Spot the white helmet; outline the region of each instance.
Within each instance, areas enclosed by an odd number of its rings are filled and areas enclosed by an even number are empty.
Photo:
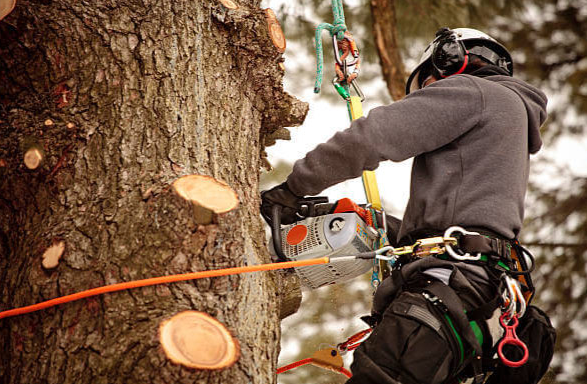
[[[487,62],[503,69],[511,76],[513,72],[513,65],[511,55],[504,46],[490,36],[478,30],[469,28],[457,28],[453,30],[445,27],[437,31],[435,39],[431,42],[425,50],[418,65],[410,75],[406,85],[406,95],[415,90],[420,89],[422,81],[429,75],[434,73],[438,78],[444,78],[464,71],[469,61],[468,54],[474,54]]]

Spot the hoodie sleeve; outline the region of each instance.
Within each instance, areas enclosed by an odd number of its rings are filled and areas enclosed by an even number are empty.
[[[375,170],[381,161],[390,160],[398,162],[439,148],[451,142],[475,126],[480,120],[484,106],[483,95],[478,85],[466,76],[454,76],[434,83],[421,90],[412,93],[400,101],[371,110],[368,116],[353,121],[350,127],[343,131],[337,133],[325,143],[319,145],[294,164],[293,172],[288,176],[287,183],[292,192],[300,196],[317,194],[329,187],[342,181],[360,176],[364,170]]]

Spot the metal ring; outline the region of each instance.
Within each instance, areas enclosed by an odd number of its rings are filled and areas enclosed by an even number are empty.
[[[460,255],[453,249],[451,245],[447,243],[445,246],[447,251],[451,257],[458,260],[465,261],[473,261],[480,260],[481,256],[481,253],[477,253],[476,257],[471,255],[472,254],[467,253]],[[463,228],[458,226],[452,226],[447,229],[444,234],[445,238],[451,237],[452,233],[457,232],[461,233],[463,235],[480,235],[480,233],[467,231]]]

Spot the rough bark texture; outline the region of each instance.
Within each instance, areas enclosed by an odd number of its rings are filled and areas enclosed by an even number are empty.
[[[373,22],[372,26],[375,43],[380,60],[383,77],[386,82],[388,91],[393,100],[397,101],[401,99],[405,96],[405,81],[407,77],[399,49],[397,34],[396,21],[395,0],[370,0],[371,12]]]
[[[265,16],[257,0],[239,0],[237,9],[229,9],[217,0],[22,1],[0,25],[0,234],[0,311],[107,284],[162,275],[258,263],[269,261],[258,211],[258,175],[264,143],[277,129],[302,123],[308,107],[282,91],[281,56],[269,38]],[[0,321],[0,383],[273,383],[279,341],[278,274],[260,273],[150,287],[107,295]],[[242,356],[235,366],[220,372],[206,372],[181,367],[167,360],[158,342],[158,324],[176,313],[191,309],[206,312],[226,325],[240,342]],[[196,224],[190,203],[175,194],[169,184],[184,174],[205,174],[228,183],[237,193],[242,205],[208,225]],[[23,167],[22,142],[29,136],[42,143],[47,158],[34,172]],[[65,242],[65,251],[56,269],[42,269],[42,253],[56,240]]]

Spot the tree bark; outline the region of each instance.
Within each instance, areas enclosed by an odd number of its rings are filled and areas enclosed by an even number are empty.
[[[270,38],[264,11],[259,8],[259,0],[242,0],[229,2],[172,0],[22,1],[0,25],[0,183],[0,310],[19,307],[102,285],[164,275],[269,262],[259,211],[258,177],[265,140],[282,127],[301,124],[308,107],[282,90],[281,55]],[[274,383],[280,334],[278,288],[281,284],[277,273],[258,273],[143,288],[100,296],[0,321],[0,383]],[[158,341],[159,324],[184,310],[202,311],[220,320],[239,341],[242,356],[234,366],[221,371],[201,371],[183,367],[167,359]],[[217,216],[210,225],[197,224],[191,204],[174,193],[170,183],[186,174],[203,174],[225,182],[236,192],[241,203],[237,209]],[[22,160],[22,142],[27,137],[38,138],[46,154],[43,163],[35,170],[26,169]],[[53,269],[44,269],[42,255],[55,242],[63,242],[64,252]]]
[[[386,83],[389,94],[395,101],[401,100],[405,95],[405,82],[407,77],[401,55],[398,42],[397,33],[397,26],[395,6],[395,0],[371,0],[372,31],[375,40],[375,44],[380,61],[383,77]]]

